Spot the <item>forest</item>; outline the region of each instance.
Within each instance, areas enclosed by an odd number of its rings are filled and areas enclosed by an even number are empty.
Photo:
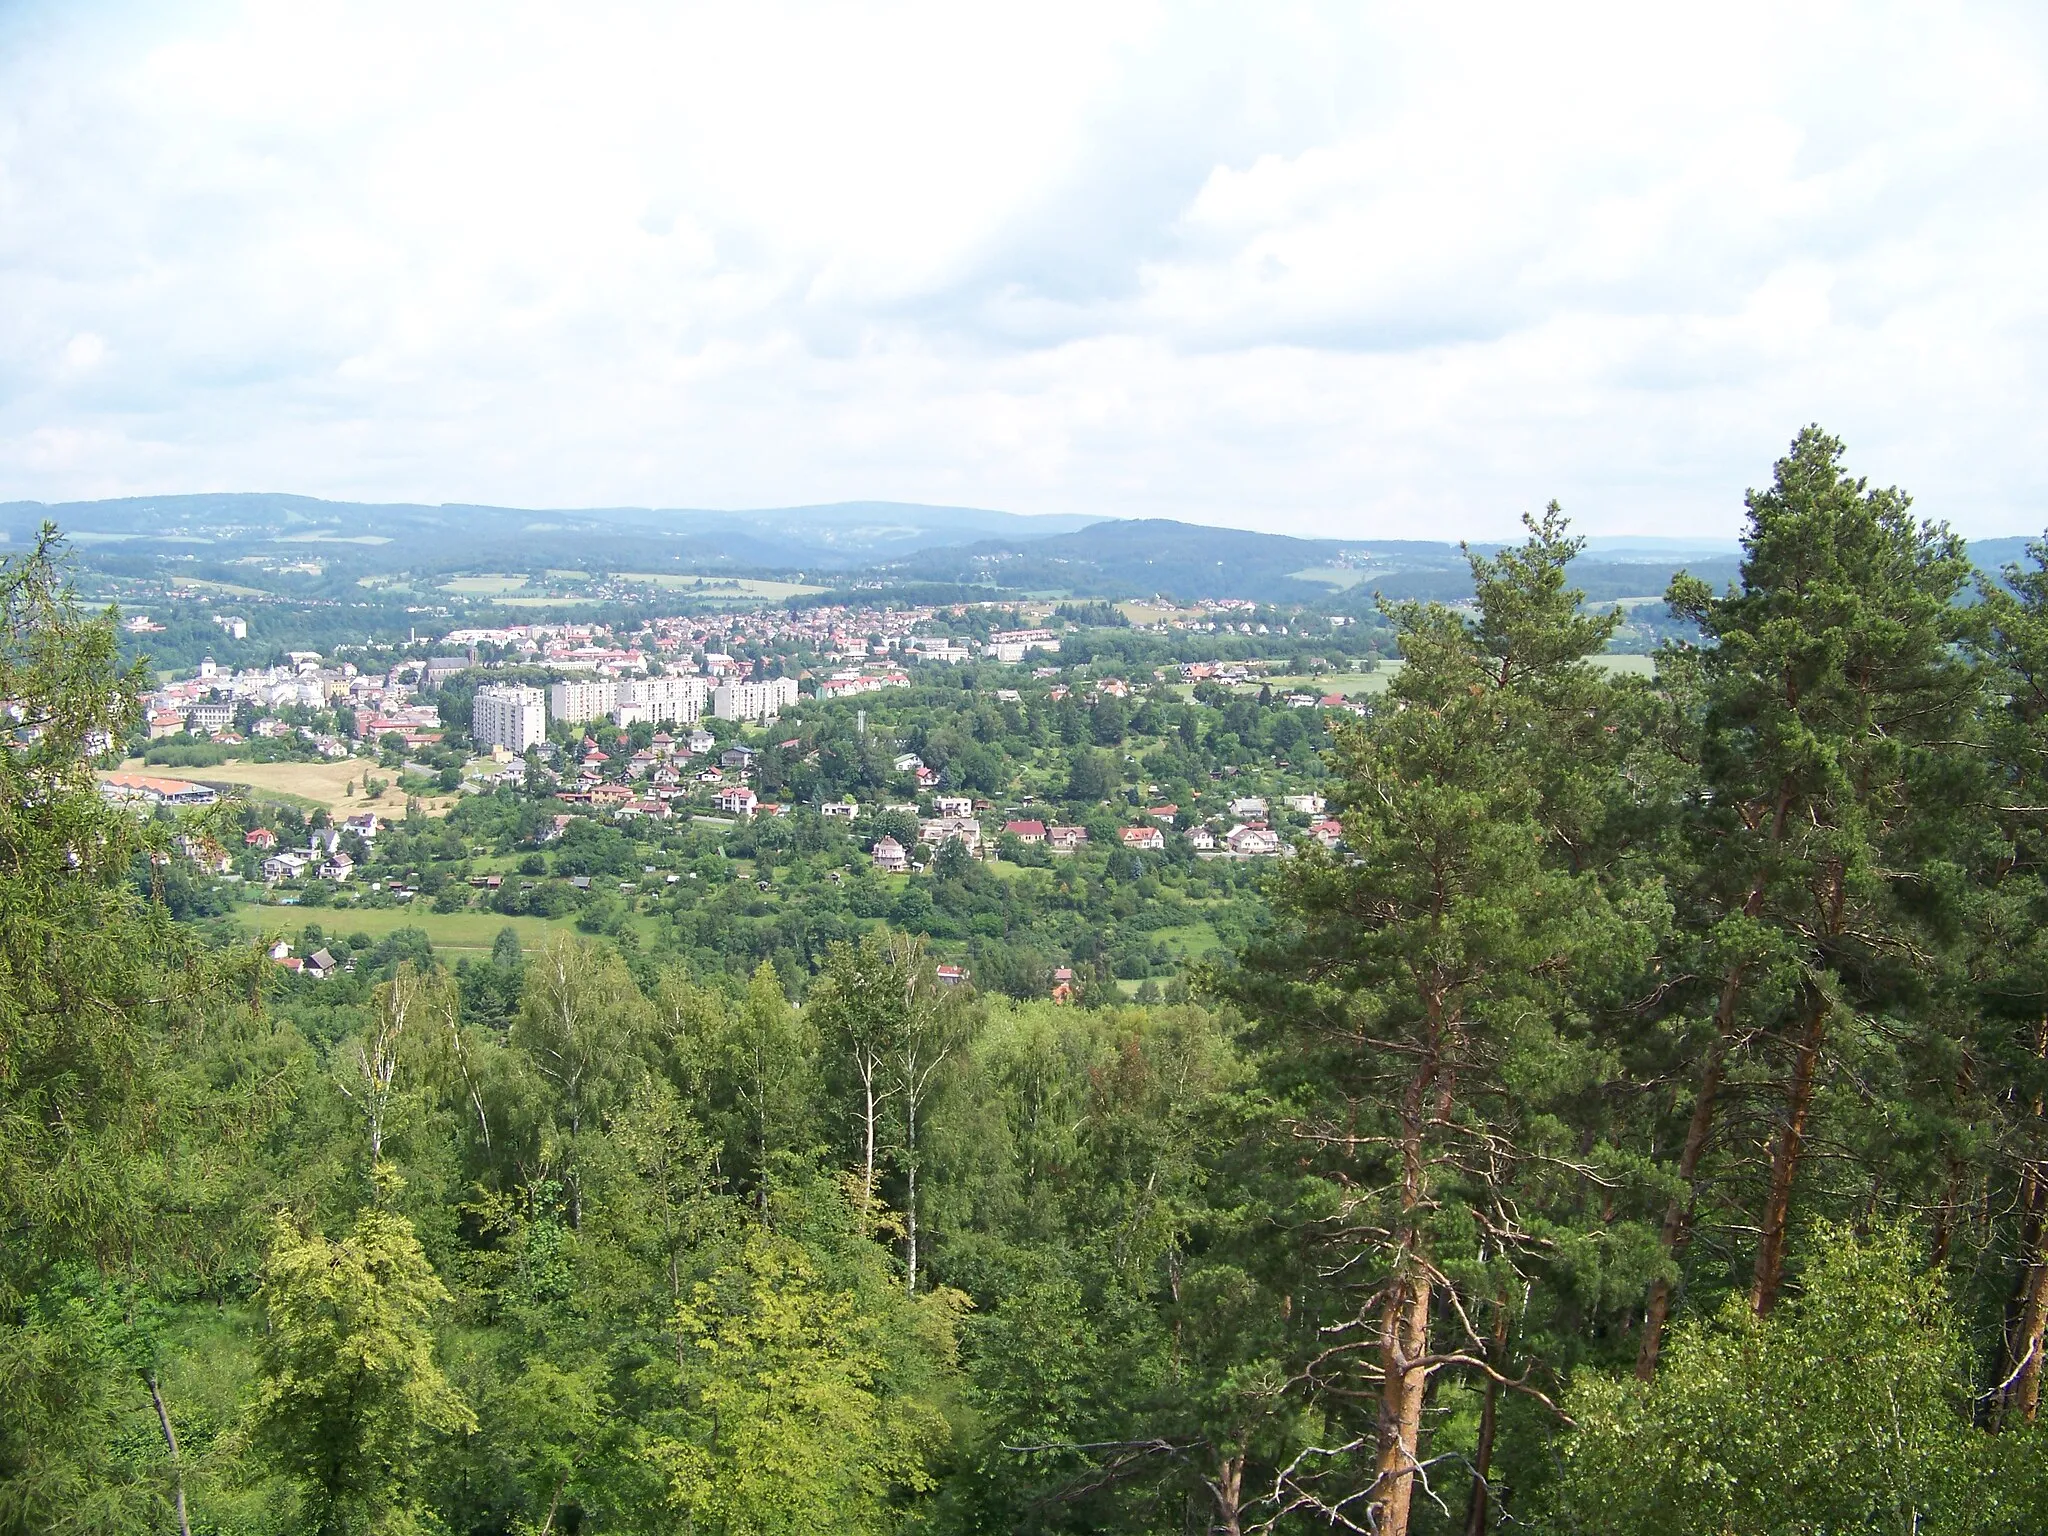
[[[1119,850],[1085,872],[933,870],[907,905],[857,905],[864,882],[825,831],[752,833],[747,881],[659,898],[665,945],[603,920],[451,966],[415,933],[349,947],[354,972],[316,991],[190,894],[179,842],[240,833],[236,806],[143,817],[101,799],[94,755],[131,734],[145,673],[124,659],[117,615],[80,607],[48,538],[0,565],[0,690],[13,715],[0,804],[0,1532],[131,1533],[1195,1533],[2020,1533],[2048,1529],[2048,1472],[2037,1422],[2048,1311],[2048,885],[2048,542],[1992,580],[1945,525],[1850,472],[1842,443],[1809,427],[1752,493],[1735,581],[1673,580],[1673,633],[1648,677],[1593,666],[1621,621],[1573,585],[1579,543],[1554,505],[1512,547],[1471,557],[1472,601],[1386,605],[1400,671],[1360,716],[1285,731],[1344,828],[1334,851],[1306,837],[1257,877],[1146,865]],[[1272,711],[1199,697],[1153,727],[1190,787],[1248,731],[1271,751]],[[1155,971],[1145,912],[1198,898],[1229,906],[1219,946],[1137,1001],[1112,982]],[[1002,984],[1001,947],[1069,946],[1109,931],[1082,1007]],[[528,837],[512,801],[486,798],[389,846]],[[1034,722],[999,715],[938,745],[1007,780]],[[628,856],[593,829],[540,858],[539,873],[612,869]],[[1083,763],[1125,729],[1075,709],[1042,722]],[[1026,786],[1085,818],[1115,786],[1101,778]],[[765,879],[836,891],[794,924],[763,898]],[[817,774],[859,776],[861,745],[822,729]],[[973,943],[976,976],[950,982],[939,950]],[[675,869],[712,858],[678,833]]]

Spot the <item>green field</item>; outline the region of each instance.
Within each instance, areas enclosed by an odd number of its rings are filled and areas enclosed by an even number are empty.
[[[240,920],[255,931],[293,936],[308,924],[318,924],[326,934],[363,934],[379,939],[402,926],[423,929],[437,952],[445,951],[455,958],[488,953],[499,931],[510,925],[518,934],[523,948],[533,953],[554,936],[583,937],[571,918],[549,920],[527,916],[508,916],[483,910],[436,914],[424,900],[404,907],[371,909],[244,904],[237,909]],[[628,920],[645,938],[652,938],[652,920],[642,915]]]
[[[519,592],[528,585],[528,578],[523,575],[501,573],[453,578],[441,584],[441,589],[458,595],[483,596],[503,596]]]
[[[827,589],[814,585],[762,579],[715,577],[678,573],[645,573],[623,572],[618,575],[620,580],[646,583],[674,590],[709,596],[730,596],[771,600],[821,593]]]
[[[1164,945],[1178,958],[1198,957],[1220,946],[1221,942],[1213,926],[1207,920],[1153,931],[1150,936]]]
[[[1338,590],[1346,590],[1371,578],[1376,573],[1365,569],[1346,567],[1314,567],[1291,573],[1293,579],[1326,584]]]
[[[1233,692],[1252,695],[1261,686],[1268,686],[1277,694],[1292,692],[1312,692],[1320,696],[1334,693],[1349,696],[1377,694],[1386,690],[1403,665],[1399,659],[1383,661],[1374,672],[1336,672],[1314,675],[1286,673],[1263,676],[1256,681],[1235,685]],[[1590,658],[1592,664],[1614,675],[1648,677],[1654,675],[1655,661],[1652,656],[1636,654],[1603,654]],[[1193,691],[1190,685],[1175,685],[1175,691],[1185,698]]]
[[[232,596],[260,597],[268,595],[263,589],[210,579],[178,577],[173,584],[184,587]]]

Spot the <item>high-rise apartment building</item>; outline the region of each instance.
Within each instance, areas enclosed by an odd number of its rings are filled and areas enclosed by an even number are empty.
[[[720,684],[713,694],[713,714],[720,718],[755,721],[764,720],[795,703],[798,695],[796,679],[779,678],[760,682],[730,682]]]
[[[528,686],[499,685],[480,688],[474,696],[472,715],[472,736],[478,747],[504,746],[516,754],[544,741],[546,726],[545,701],[540,689]]]
[[[640,722],[692,724],[703,715],[709,696],[709,685],[703,677],[685,675],[623,681],[619,683],[611,717],[621,727]]]
[[[547,701],[550,717],[558,722],[578,723],[606,718],[619,702],[618,695],[621,684],[611,680],[585,680],[555,682],[548,687]]]

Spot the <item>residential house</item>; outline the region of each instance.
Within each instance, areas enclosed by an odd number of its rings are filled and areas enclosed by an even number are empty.
[[[1120,828],[1121,845],[1128,850],[1146,852],[1163,851],[1165,845],[1163,832],[1157,825]]]
[[[1042,821],[1034,819],[1006,821],[1004,828],[1005,833],[1016,837],[1022,842],[1028,844],[1043,844],[1046,840],[1046,827]]]
[[[323,947],[307,958],[304,964],[304,973],[316,980],[323,980],[339,972],[343,964],[334,957],[330,951]]]
[[[274,833],[266,828],[259,827],[247,832],[244,839],[246,847],[267,851],[276,848],[278,839]]]
[[[1188,829],[1184,836],[1190,847],[1198,851],[1210,851],[1216,847],[1216,838],[1207,827],[1198,824]]]
[[[1059,967],[1054,970],[1051,997],[1056,1004],[1065,1004],[1071,1002],[1076,992],[1073,971],[1067,967]]]
[[[1231,853],[1239,857],[1264,857],[1277,855],[1281,849],[1279,836],[1262,822],[1254,822],[1235,827],[1225,836],[1224,843]]]
[[[901,843],[892,836],[885,835],[877,840],[870,852],[875,869],[885,873],[906,873],[909,868],[908,856]]]
[[[1047,831],[1047,846],[1052,853],[1072,853],[1088,843],[1088,835],[1085,828],[1078,826],[1052,826]]]
[[[857,818],[860,809],[855,802],[826,802],[819,807],[820,814],[829,819],[842,819],[851,821]]]
[[[1147,814],[1153,820],[1168,824],[1172,823],[1179,813],[1179,807],[1175,804],[1163,804],[1154,806],[1148,809]]]
[[[973,816],[973,803],[971,797],[963,796],[939,796],[934,799],[935,810],[940,817],[948,817],[963,818]]]
[[[1302,794],[1283,797],[1283,803],[1288,809],[1304,815],[1320,817],[1326,808],[1325,798],[1317,794]]]
[[[953,840],[962,843],[970,854],[979,855],[981,843],[981,826],[972,817],[940,816],[920,823],[920,839],[936,849]]]
[[[1264,798],[1256,796],[1244,796],[1231,800],[1229,807],[1230,816],[1241,821],[1262,820],[1268,813],[1268,803]]]
[[[1309,834],[1325,847],[1333,849],[1341,843],[1343,836],[1343,828],[1341,822],[1335,819],[1324,819],[1313,823],[1309,829]]]
[[[744,785],[732,785],[721,789],[716,800],[719,809],[728,813],[750,818],[755,814],[759,804],[758,798],[752,789]]]
[[[227,874],[233,869],[232,861],[224,849],[209,838],[181,835],[177,840],[177,845],[182,853],[208,872],[216,875]]]
[[[950,964],[940,964],[935,969],[936,978],[941,984],[949,987],[956,986],[969,979],[970,973],[961,966]]]
[[[263,877],[268,884],[300,879],[312,861],[309,854],[295,849],[282,851],[264,860],[261,867]]]

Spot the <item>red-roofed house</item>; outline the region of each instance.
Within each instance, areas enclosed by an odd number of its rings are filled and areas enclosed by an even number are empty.
[[[1125,827],[1119,831],[1123,847],[1136,851],[1164,851],[1164,835],[1158,826]]]
[[[1006,821],[1003,831],[1007,834],[1014,835],[1022,842],[1029,844],[1041,844],[1045,842],[1047,834],[1045,824],[1041,821],[1032,819]]]

